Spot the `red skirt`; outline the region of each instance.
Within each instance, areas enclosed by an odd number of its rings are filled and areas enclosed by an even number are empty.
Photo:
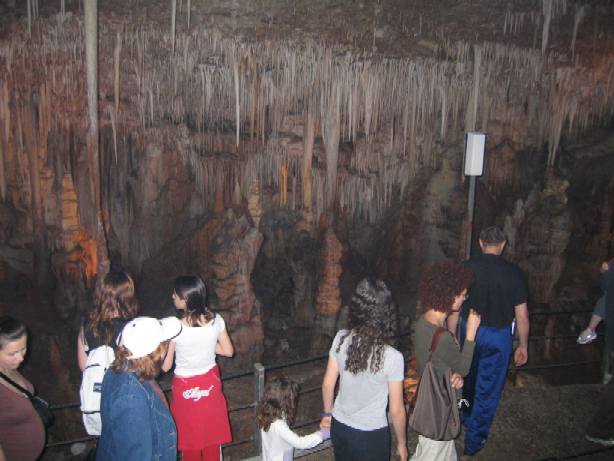
[[[177,426],[178,436],[178,450],[200,450],[208,446],[225,444],[232,440],[226,401],[222,391],[222,384],[219,372],[219,368],[216,366],[204,374],[186,378],[175,376],[172,381],[172,395],[171,410]]]

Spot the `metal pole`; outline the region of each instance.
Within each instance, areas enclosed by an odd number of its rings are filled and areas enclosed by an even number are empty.
[[[254,363],[254,396],[255,400],[254,413],[255,411],[254,418],[255,423],[254,442],[258,453],[262,458],[262,444],[260,430],[257,420],[258,403],[263,394],[264,386],[265,374],[265,370],[264,366],[260,363]]]
[[[474,208],[475,200],[476,176],[470,176],[470,183],[468,197],[467,224],[467,237],[465,249],[465,255],[466,259],[469,259],[471,255],[472,240],[473,224]]]

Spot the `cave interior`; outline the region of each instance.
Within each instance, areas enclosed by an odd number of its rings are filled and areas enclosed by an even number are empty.
[[[509,238],[505,255],[529,274],[531,312],[571,312],[563,316],[540,317],[532,321],[531,335],[578,335],[599,292],[599,264],[613,255],[614,159],[614,2],[593,0],[172,0],[0,1],[0,312],[23,318],[35,335],[29,365],[35,383],[54,382],[47,392],[54,401],[73,401],[79,376],[74,353],[77,330],[90,306],[96,279],[111,265],[121,266],[134,276],[143,315],[172,315],[172,280],[180,274],[200,273],[210,286],[210,305],[224,317],[236,349],[236,358],[222,361],[224,371],[244,370],[259,361],[268,364],[325,353],[336,330],[346,325],[348,300],[357,281],[370,274],[386,281],[398,306],[398,333],[409,331],[416,314],[416,284],[426,263],[479,251],[475,236],[485,226],[498,224]],[[464,174],[464,140],[467,132],[486,133],[484,172],[477,177],[472,224],[468,212],[469,177]],[[531,343],[534,360],[552,361],[566,348],[562,342]]]

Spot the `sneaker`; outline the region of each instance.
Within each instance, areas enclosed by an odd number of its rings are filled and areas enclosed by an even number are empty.
[[[597,338],[597,334],[593,331],[588,328],[586,328],[586,329],[582,331],[578,337],[577,342],[578,344],[582,344],[582,345],[591,343],[593,341]]]
[[[614,445],[614,435],[613,435],[609,437],[596,437],[590,436],[586,433],[585,437],[587,440],[601,445],[609,447],[613,447]]]

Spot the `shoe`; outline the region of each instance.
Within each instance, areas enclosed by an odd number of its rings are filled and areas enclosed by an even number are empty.
[[[605,438],[589,436],[590,435],[586,434],[585,437],[587,440],[607,447],[613,447],[614,445],[614,435]]]
[[[597,334],[593,331],[588,328],[586,328],[586,329],[582,331],[578,337],[577,342],[578,344],[582,344],[582,345],[591,343],[593,341],[597,338]]]

